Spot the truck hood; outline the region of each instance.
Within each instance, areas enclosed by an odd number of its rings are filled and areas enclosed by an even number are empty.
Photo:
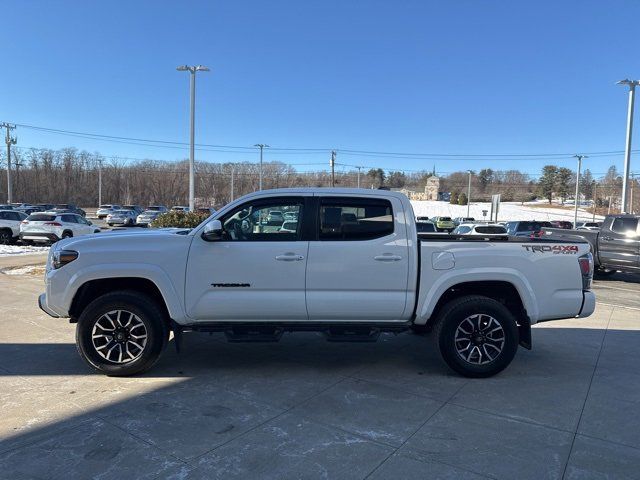
[[[145,244],[149,250],[155,250],[165,244],[175,244],[176,242],[190,242],[191,238],[188,234],[191,229],[181,228],[143,229],[129,229],[123,228],[94,234],[75,237],[59,241],[52,248],[52,250],[65,249],[71,249],[80,251],[89,250],[102,251],[106,254],[110,254],[130,250],[140,250]]]

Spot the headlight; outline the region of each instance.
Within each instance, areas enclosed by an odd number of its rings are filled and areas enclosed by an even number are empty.
[[[78,252],[71,250],[58,250],[53,252],[53,258],[52,265],[54,269],[58,269],[67,264],[73,261],[78,258]]]

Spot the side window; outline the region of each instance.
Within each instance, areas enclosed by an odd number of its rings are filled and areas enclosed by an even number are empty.
[[[614,232],[624,234],[628,234],[635,235],[637,230],[638,222],[638,218],[615,218],[610,229]]]
[[[66,223],[77,223],[77,222],[74,215],[62,215],[61,218],[62,221]]]
[[[9,219],[8,214],[4,212],[0,212],[0,220],[7,220]]]
[[[320,223],[319,240],[344,240],[348,241],[373,239],[389,235],[394,231],[393,213],[391,204],[388,200],[374,199],[348,198],[323,198],[320,205]]]
[[[78,215],[74,216],[74,217],[77,223],[85,225],[88,225],[88,222],[82,217]]]
[[[223,217],[221,221],[224,230],[223,237],[224,241],[298,241],[301,237],[303,202],[300,198],[272,200],[265,204],[265,200],[246,203]]]

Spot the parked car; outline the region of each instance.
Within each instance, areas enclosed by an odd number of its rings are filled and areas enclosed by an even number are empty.
[[[135,212],[136,216],[143,212],[144,210],[145,209],[141,206],[137,205],[124,205],[120,208],[128,210],[132,210]]]
[[[11,210],[0,210],[0,244],[4,244],[7,245],[13,243],[19,239],[20,228],[21,222],[27,218],[27,215],[22,212]]]
[[[50,316],[68,318],[77,323],[76,340],[80,354],[93,369],[111,376],[137,374],[150,368],[158,359],[172,331],[178,347],[184,331],[223,332],[233,341],[279,340],[284,331],[320,331],[336,341],[375,341],[381,332],[433,329],[435,342],[445,362],[458,373],[470,377],[489,377],[504,369],[513,360],[519,345],[531,349],[531,325],[542,321],[590,316],[595,308],[595,296],[591,289],[593,262],[588,243],[509,238],[505,241],[471,236],[449,240],[447,235],[419,238],[410,201],[400,192],[358,189],[301,188],[253,192],[230,203],[197,227],[182,236],[162,231],[131,231],[70,240],[53,247],[47,267],[46,292],[39,297],[39,305]],[[300,222],[295,232],[258,223],[270,211],[299,211]],[[555,248],[568,254],[554,255]]]
[[[571,230],[544,228],[544,238],[557,239],[562,241],[569,240],[582,240],[590,243],[594,257],[596,272],[602,275],[609,275],[619,271],[631,273],[640,273],[640,215],[626,215],[610,215],[606,216],[599,230],[589,230],[581,229]]]
[[[116,204],[102,204],[104,205],[100,205],[96,213],[97,218],[102,219],[106,218],[109,214],[121,208],[121,206]]]
[[[416,224],[416,228],[418,233],[433,233],[437,232],[437,230],[434,223],[430,221],[417,221]],[[417,217],[420,218],[422,217]]]
[[[189,212],[190,210],[188,206],[174,206],[170,208],[172,209],[170,210],[174,211]]]
[[[23,204],[14,205],[14,210],[20,211],[21,212],[27,215],[29,215],[32,213],[38,212],[43,210],[43,209],[36,205],[31,204],[27,203],[21,203]]]
[[[39,212],[28,216],[20,225],[20,239],[26,243],[53,243],[62,239],[80,236],[95,233],[99,233],[100,229],[80,215],[71,213],[47,212]]]
[[[452,232],[455,227],[454,223],[450,217],[442,216],[436,216],[431,219],[431,222],[435,224],[437,231],[441,231]]]
[[[506,237],[508,236],[506,228],[502,226],[498,225],[482,224],[466,223],[460,225],[453,230],[452,234],[463,235],[468,235],[497,236]]]
[[[145,211],[156,211],[162,213],[164,213],[168,211],[169,210],[166,206],[158,205],[153,205],[146,208]]]
[[[288,220],[283,223],[281,229],[280,227],[280,232],[285,233],[296,233],[298,229],[298,224],[297,220]]]
[[[14,210],[14,206],[9,204],[0,204],[0,210]]]
[[[147,209],[141,213],[136,217],[136,224],[140,226],[148,226],[152,222],[159,216],[164,213],[166,213],[166,210],[164,211]]]
[[[127,209],[118,209],[106,216],[106,223],[110,226],[117,225],[130,226],[134,226],[136,223],[137,214],[135,210]]]
[[[577,228],[579,230],[598,230],[601,228],[602,222],[580,222],[582,223],[578,223]]]
[[[551,223],[547,221],[510,221],[505,224],[508,234],[512,236],[523,237],[535,237],[540,236],[543,228],[547,227],[551,227]]]
[[[567,221],[550,221],[550,226],[553,228],[569,229],[573,229],[574,227],[573,222]]]
[[[44,203],[42,204],[38,204],[35,206],[39,207],[41,212],[53,210],[55,207],[55,205],[53,204],[48,204]]]
[[[284,221],[284,216],[282,212],[276,210],[272,210],[268,212],[266,219],[267,224],[273,225],[276,224],[282,224]]]
[[[85,218],[86,212],[73,204],[57,204],[51,211],[62,213],[71,213],[75,214],[80,215]]]
[[[453,222],[456,227],[461,224],[464,223],[471,223],[475,222],[475,218],[471,217],[457,217],[453,219]]]

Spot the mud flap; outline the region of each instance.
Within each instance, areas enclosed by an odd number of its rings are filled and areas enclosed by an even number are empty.
[[[519,345],[529,350],[533,349],[532,348],[532,344],[531,327],[530,322],[528,318],[521,318],[518,323],[519,337]]]
[[[176,321],[171,320],[171,329],[173,333],[174,339],[174,343],[177,355],[181,352],[183,336],[183,331],[182,326],[175,322]]]

